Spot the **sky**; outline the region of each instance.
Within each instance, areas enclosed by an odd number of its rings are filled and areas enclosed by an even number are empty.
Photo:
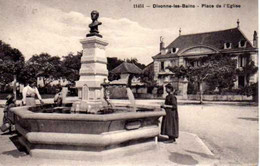
[[[258,0],[0,0],[0,39],[13,47],[19,49],[28,60],[32,55],[46,52],[54,56],[65,56],[71,52],[75,53],[82,50],[82,46],[79,41],[84,38],[89,31],[88,25],[91,23],[90,14],[92,10],[97,10],[100,14],[99,21],[103,22],[99,29],[100,33],[109,44],[106,49],[106,55],[110,57],[117,57],[121,59],[130,58],[137,58],[139,62],[146,64],[152,62],[152,56],[156,55],[159,51],[160,36],[163,36],[166,46],[179,36],[179,28],[181,28],[181,34],[185,34],[205,32],[234,28],[237,26],[237,19],[240,19],[240,28],[249,40],[252,41],[254,30],[258,30]],[[197,8],[153,8],[153,4],[164,5],[171,4],[180,5],[184,4],[189,5],[195,5]],[[240,8],[216,8],[217,4],[223,5],[228,4],[240,5]],[[133,4],[143,4],[151,7],[139,8],[134,8]],[[215,8],[201,8],[201,4],[211,5],[215,5]]]

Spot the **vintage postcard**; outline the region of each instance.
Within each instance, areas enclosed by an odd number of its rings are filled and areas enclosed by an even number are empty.
[[[258,91],[259,73],[258,65],[259,60],[258,43],[259,7],[258,0],[76,0],[0,0],[0,165],[8,166],[63,165],[131,166],[214,165],[259,165],[259,114],[258,110],[259,95]]]

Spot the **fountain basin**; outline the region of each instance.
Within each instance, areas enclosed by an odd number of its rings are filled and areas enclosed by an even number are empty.
[[[68,114],[60,113],[50,113],[34,112],[38,109],[27,107],[17,107],[11,109],[15,116],[15,125],[17,130],[21,136],[19,139],[20,143],[24,145],[31,156],[35,157],[52,158],[59,158],[87,160],[105,159],[106,158],[125,155],[145,150],[154,148],[155,146],[154,138],[159,135],[159,118],[165,115],[165,112],[157,108],[149,111],[147,108],[139,108],[136,110],[147,110],[140,112],[130,112],[124,111],[107,114],[76,114],[72,113]]]

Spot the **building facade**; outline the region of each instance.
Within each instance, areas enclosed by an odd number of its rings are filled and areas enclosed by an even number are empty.
[[[239,25],[235,28],[217,31],[194,34],[180,35],[172,42],[166,47],[164,47],[164,43],[161,38],[160,45],[160,52],[153,57],[154,73],[154,78],[159,85],[165,85],[168,83],[172,83],[179,92],[184,95],[187,93],[187,80],[180,79],[176,78],[172,72],[167,69],[170,66],[179,66],[183,65],[184,67],[189,66],[199,66],[200,64],[199,58],[205,56],[209,56],[215,54],[232,54],[237,61],[237,68],[240,68],[246,65],[249,61],[253,61],[257,67],[258,65],[258,48],[257,43],[258,39],[256,31],[252,35],[253,39],[252,43],[248,40],[240,29]],[[246,75],[241,75],[237,76],[237,80],[235,84],[234,88],[240,88],[246,86],[247,84],[257,82],[258,78],[258,74],[254,74],[248,79]]]

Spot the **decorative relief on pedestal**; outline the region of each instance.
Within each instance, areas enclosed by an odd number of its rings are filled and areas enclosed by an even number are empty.
[[[88,95],[89,99],[90,100],[94,100],[95,98],[95,96],[94,91],[90,90],[92,91],[89,91],[89,97]]]
[[[78,95],[79,99],[82,99],[82,89],[80,88],[78,88]]]
[[[96,99],[99,99],[97,100],[101,99],[101,97],[100,90],[96,89],[95,91],[96,95]]]
[[[82,92],[83,92],[82,96],[82,100],[88,100],[89,89],[87,85],[85,84],[82,88]]]

